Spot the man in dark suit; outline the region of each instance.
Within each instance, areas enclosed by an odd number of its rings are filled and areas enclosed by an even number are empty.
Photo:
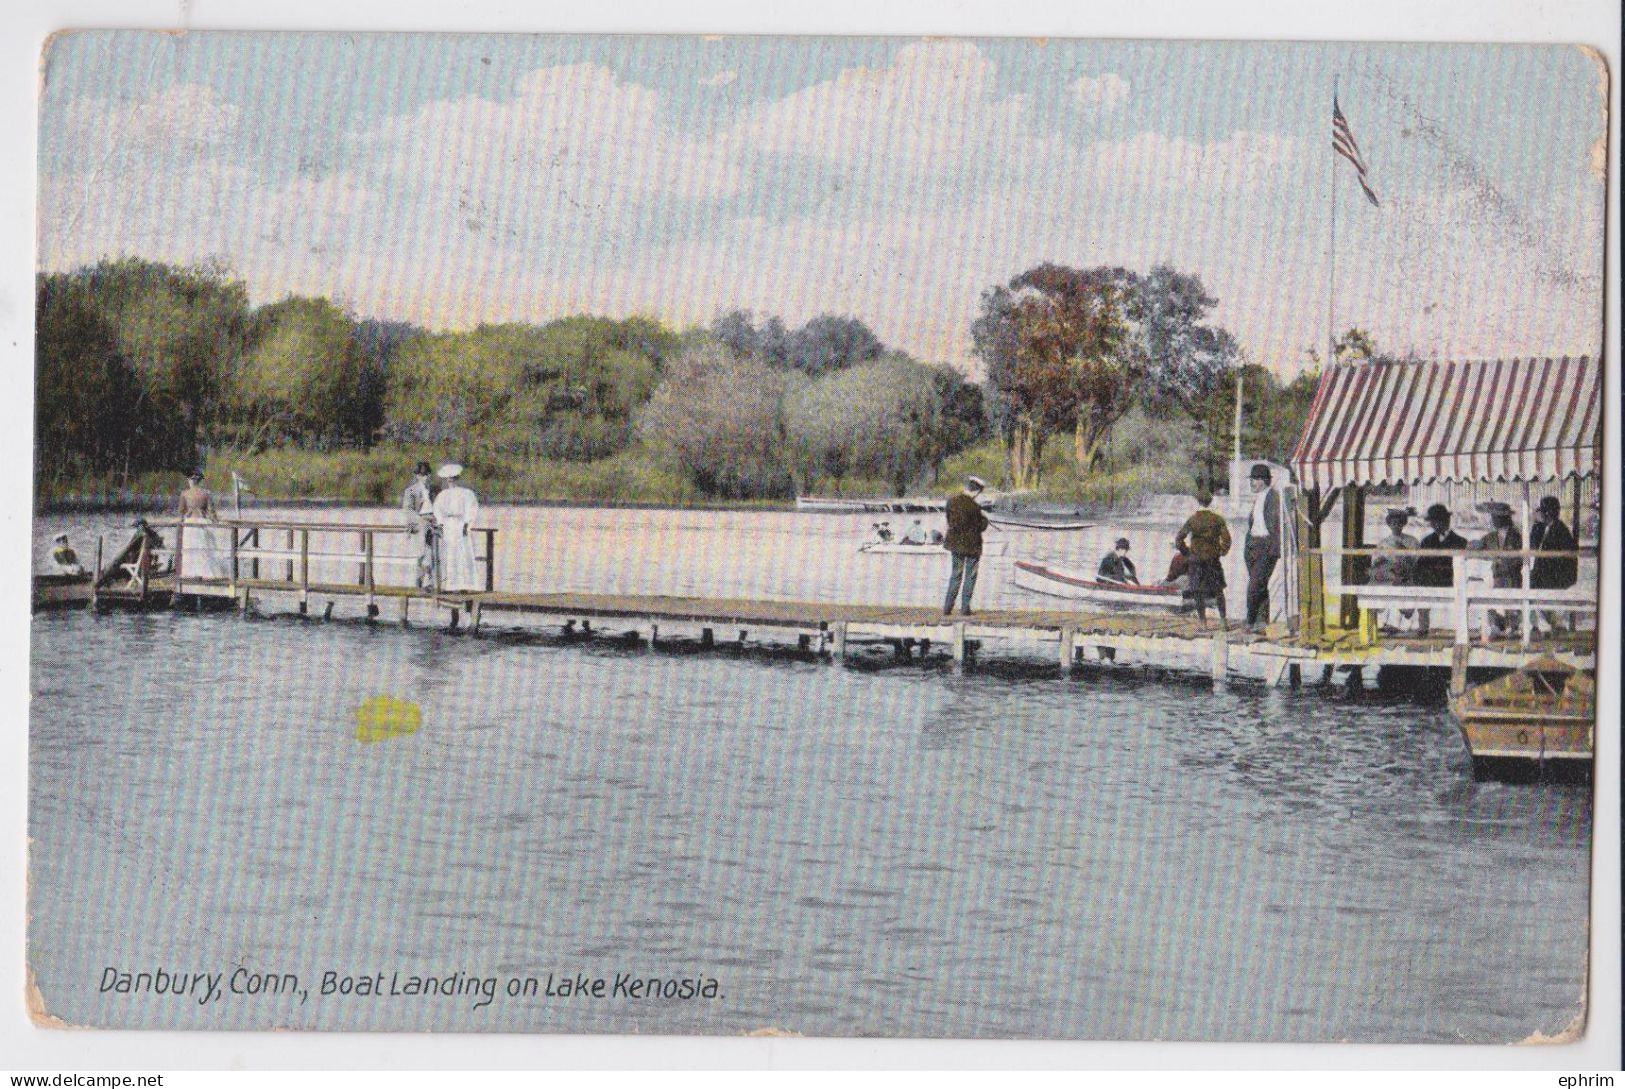
[[[952,556],[952,570],[944,604],[943,615],[951,615],[957,594],[961,604],[961,612],[968,616],[971,612],[971,601],[982,551],[982,534],[990,523],[977,500],[986,483],[977,476],[969,476],[962,492],[949,498],[946,507],[947,532],[943,543]]]
[[[1465,551],[1468,547],[1467,540],[1451,528],[1452,517],[1450,511],[1442,504],[1435,503],[1427,509],[1425,520],[1432,532],[1421,540],[1419,548],[1423,550],[1442,550]],[[1412,568],[1412,584],[1419,586],[1437,588],[1448,588],[1454,585],[1455,560],[1448,556],[1425,556],[1416,560]],[[1418,609],[1417,613],[1419,618],[1418,634],[1425,635],[1429,634],[1431,617],[1429,609]]]
[[[1248,574],[1246,601],[1246,622],[1250,631],[1262,630],[1269,618],[1269,582],[1281,554],[1281,494],[1271,486],[1272,476],[1270,469],[1262,464],[1254,464],[1249,474],[1249,484],[1254,497],[1244,551],[1244,559]]]

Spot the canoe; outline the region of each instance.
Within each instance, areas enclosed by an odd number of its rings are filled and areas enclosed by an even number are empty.
[[[1588,769],[1593,756],[1596,687],[1594,679],[1584,671],[1549,656],[1539,658],[1495,680],[1467,688],[1451,700],[1452,710],[1472,760],[1476,776],[1549,770],[1559,775],[1581,773]]]
[[[947,554],[941,543],[907,544],[897,542],[866,543],[859,548],[860,553],[878,555],[898,555],[931,556],[946,558]],[[1004,556],[1009,542],[1001,541],[984,541],[982,555],[986,557],[991,556]]]
[[[1099,581],[1084,572],[1035,562],[1018,560],[1015,564],[1015,582],[1018,587],[1042,594],[1093,603],[1178,610],[1186,606],[1182,590],[1175,586],[1147,585],[1129,585]]]

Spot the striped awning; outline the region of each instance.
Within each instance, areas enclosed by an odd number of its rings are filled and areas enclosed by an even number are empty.
[[[1399,362],[1338,365],[1323,373],[1292,463],[1302,486],[1327,489],[1343,485],[1406,484],[1439,481],[1541,481],[1596,473],[1602,423],[1600,361],[1585,357],[1459,362]]]

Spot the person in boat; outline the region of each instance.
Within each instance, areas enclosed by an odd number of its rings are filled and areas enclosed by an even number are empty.
[[[1244,560],[1248,575],[1246,598],[1246,621],[1249,631],[1259,631],[1269,621],[1269,582],[1281,554],[1281,499],[1279,491],[1272,486],[1272,475],[1268,466],[1255,463],[1249,473],[1249,485],[1254,496],[1244,551]]]
[[[85,573],[76,552],[71,546],[67,532],[54,535],[51,557],[54,569],[53,574],[79,576]]]
[[[166,546],[162,536],[142,517],[137,517],[130,527],[135,531],[119,557],[129,556],[129,561],[121,564],[127,576],[131,587],[139,586],[143,576],[150,578],[170,573],[172,565],[161,565],[158,552]],[[144,553],[141,547],[144,542]]]
[[[878,524],[877,530],[878,538],[881,543],[889,543],[893,541],[894,537],[889,521],[883,521]]]
[[[962,614],[969,615],[983,546],[982,537],[990,522],[977,500],[985,488],[985,482],[976,475],[966,479],[963,491],[949,498],[946,505],[946,530],[944,545],[951,555],[951,573],[944,602],[943,615],[951,615],[957,594]]]
[[[1412,583],[1415,558],[1380,553],[1372,559],[1369,582],[1374,585],[1404,586]],[[1419,545],[1417,538],[1405,532],[1416,511],[1410,507],[1391,507],[1386,510],[1385,523],[1388,533],[1376,544],[1379,549],[1395,551],[1415,550]],[[1402,626],[1414,620],[1415,609],[1383,609],[1382,630],[1391,634],[1401,632]]]
[[[921,519],[915,518],[900,539],[900,543],[911,545],[925,545],[930,543],[930,537],[923,524]]]
[[[468,592],[481,590],[472,526],[479,513],[479,504],[476,494],[462,482],[463,466],[448,462],[436,474],[446,484],[434,501],[432,510],[438,534],[440,550],[438,560],[442,590],[456,592]]]
[[[1539,501],[1535,521],[1530,532],[1530,550],[1538,552],[1575,553],[1570,556],[1539,556],[1533,560],[1530,575],[1530,588],[1544,590],[1567,589],[1575,585],[1578,574],[1577,544],[1574,536],[1562,520],[1560,502],[1556,496],[1545,496]],[[1557,613],[1543,609],[1538,615],[1550,629],[1555,630],[1558,625]]]
[[[1188,518],[1176,535],[1175,549],[1189,557],[1189,576],[1188,592],[1193,599],[1202,631],[1207,629],[1206,612],[1207,599],[1212,598],[1216,605],[1222,631],[1228,628],[1225,595],[1226,583],[1222,562],[1232,545],[1229,529],[1223,517],[1210,509],[1212,495],[1204,486],[1194,493],[1200,508]]]
[[[430,492],[431,467],[427,461],[419,461],[415,467],[413,480],[403,492],[401,502],[402,515],[419,553],[415,580],[419,588],[430,589],[434,588],[436,547],[433,511],[434,496]]]
[[[1521,534],[1513,522],[1513,509],[1508,503],[1496,501],[1479,504],[1479,510],[1490,515],[1492,529],[1478,540],[1470,544],[1469,548],[1476,551],[1520,551],[1523,547]],[[1502,556],[1491,560],[1492,584],[1496,589],[1523,588],[1523,558]],[[1489,625],[1496,636],[1506,636],[1518,626],[1519,614],[1511,610],[1488,610]]]
[[[231,549],[230,534],[237,532],[232,528],[219,529],[214,526],[218,519],[211,492],[203,486],[204,475],[201,469],[195,469],[187,474],[187,485],[180,494],[177,509],[183,524],[183,533],[178,537],[177,574],[190,578],[229,579],[231,575]]]
[[[1424,519],[1432,531],[1419,544],[1420,550],[1440,550],[1465,551],[1468,547],[1467,540],[1451,528],[1452,514],[1443,504],[1436,503],[1428,508]],[[1448,556],[1423,556],[1416,560],[1412,569],[1412,584],[1420,587],[1447,588],[1453,586],[1455,558]],[[1425,635],[1429,632],[1431,618],[1429,609],[1418,609],[1418,633]]]
[[[1188,593],[1190,560],[1188,550],[1176,550],[1166,573],[1162,581],[1162,585],[1176,587]]]
[[[1113,549],[1102,558],[1097,571],[1097,581],[1136,586],[1139,582],[1135,566],[1129,557],[1130,543],[1127,538],[1118,538]]]

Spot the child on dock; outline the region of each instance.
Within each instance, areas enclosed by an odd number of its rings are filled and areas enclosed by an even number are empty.
[[[1230,551],[1232,542],[1228,526],[1222,517],[1210,509],[1212,494],[1203,486],[1194,495],[1200,508],[1190,516],[1175,537],[1175,549],[1188,556],[1188,592],[1193,599],[1202,631],[1207,629],[1206,602],[1210,596],[1214,599],[1219,617],[1221,631],[1228,630],[1225,596],[1226,582],[1221,559]]]

